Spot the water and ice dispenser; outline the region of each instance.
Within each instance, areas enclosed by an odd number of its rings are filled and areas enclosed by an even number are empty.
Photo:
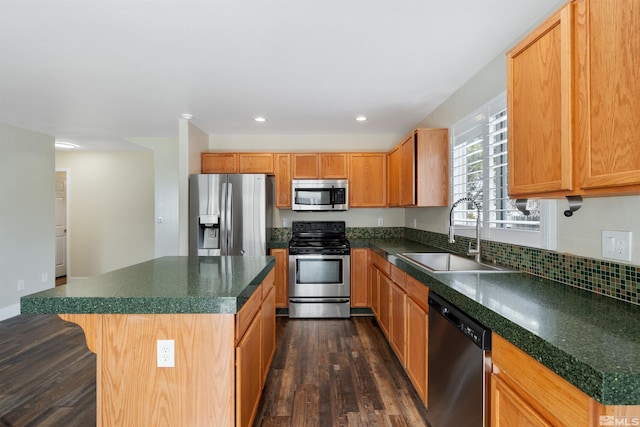
[[[198,217],[199,224],[198,237],[198,250],[205,249],[205,250],[220,249],[220,226],[219,215],[202,215]]]

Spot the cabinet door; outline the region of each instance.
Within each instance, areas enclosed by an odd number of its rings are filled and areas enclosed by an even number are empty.
[[[291,155],[287,153],[275,153],[275,163],[276,207],[279,208],[291,208],[291,192],[292,188],[291,183]]]
[[[572,60],[572,3],[569,3],[511,50],[507,55],[508,161],[508,188],[511,197],[526,197],[549,193],[566,194],[574,190],[572,108],[573,87]]]
[[[407,331],[406,336],[406,370],[415,388],[425,404],[428,404],[427,395],[428,361],[427,357],[428,343],[428,312],[419,305],[411,298],[407,297],[407,322],[406,327]]]
[[[403,206],[413,206],[416,202],[415,194],[416,186],[416,155],[414,134],[412,133],[401,145],[402,156],[401,175],[401,180],[400,203]]]
[[[262,386],[261,363],[261,314],[257,314],[236,348],[236,425],[241,427],[250,426],[256,413],[260,398]]]
[[[388,153],[388,205],[391,207],[400,206],[401,176],[401,162],[402,156],[401,145],[397,145],[393,150]]]
[[[203,174],[212,173],[238,173],[238,153],[201,153],[201,169]]]
[[[376,318],[379,320],[380,313],[379,308],[379,272],[377,268],[372,264],[369,267],[370,296],[370,302],[371,308]]]
[[[550,427],[553,425],[543,418],[543,417],[512,389],[496,375],[491,375],[491,412],[492,427],[507,427],[516,426],[539,427]]]
[[[379,272],[378,276],[379,286],[379,316],[378,320],[381,328],[389,340],[391,337],[390,331],[391,331],[392,293],[392,281],[385,275]]]
[[[638,65],[640,61],[640,3],[636,0],[606,0],[596,1],[578,0],[576,4],[577,17],[576,24],[578,59],[578,132],[580,150],[581,188],[596,189],[610,187],[612,192],[637,190],[640,183],[640,106],[640,75]],[[619,188],[622,186],[635,186],[635,188]]]
[[[270,254],[276,258],[275,271],[275,307],[280,308],[288,308],[288,250],[280,248],[270,249]]]
[[[320,153],[320,177],[324,179],[348,179],[348,153]]]
[[[350,265],[351,271],[351,307],[369,307],[369,294],[368,290],[370,286],[368,278],[369,266],[369,249],[355,248],[351,250]]]
[[[318,179],[320,176],[320,170],[319,155],[315,153],[294,153],[292,156],[292,179]]]
[[[386,207],[387,180],[387,157],[386,153],[350,153],[349,158],[349,199],[350,207]]]
[[[239,173],[255,173],[274,174],[274,155],[271,153],[239,153]]]
[[[399,359],[404,365],[405,361],[405,345],[406,337],[405,333],[406,309],[406,293],[398,286],[395,283],[391,282],[390,291],[391,289],[391,303],[392,307],[391,312],[391,326],[390,330],[391,340],[391,344],[395,351]]]
[[[262,319],[262,340],[261,367],[262,379],[261,388],[263,388],[267,379],[272,360],[275,353],[276,337],[275,295],[275,288],[271,288],[267,296],[264,300],[261,311]]]
[[[416,142],[415,161],[416,172],[415,191],[415,205],[420,207],[437,206],[448,206],[449,200],[449,152],[448,129],[417,129],[415,133]]]

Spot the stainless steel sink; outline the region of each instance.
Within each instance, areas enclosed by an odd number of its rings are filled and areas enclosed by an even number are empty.
[[[506,269],[478,262],[473,259],[448,253],[403,253],[396,255],[400,258],[435,273],[442,272],[465,272],[480,273],[515,272],[512,270]]]

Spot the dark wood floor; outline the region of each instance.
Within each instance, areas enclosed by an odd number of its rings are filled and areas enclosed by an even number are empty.
[[[374,319],[369,316],[347,320],[294,320],[279,318],[277,324],[277,349],[260,405],[254,426],[422,426],[427,425],[425,408]]]
[[[83,331],[76,325],[63,321],[55,315],[22,315],[0,322],[0,427],[43,426],[94,426],[96,415],[96,356],[87,349]]]
[[[296,320],[277,318],[278,347],[255,422],[256,426],[415,426],[427,425],[425,419],[426,411],[373,318],[353,318],[349,320]],[[96,412],[95,355],[87,350],[82,329],[55,316],[21,315],[0,323],[0,427],[45,426],[94,426]]]

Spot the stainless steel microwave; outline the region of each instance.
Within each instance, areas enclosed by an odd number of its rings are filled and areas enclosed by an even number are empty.
[[[348,180],[306,180],[292,180],[292,195],[293,201],[292,206],[292,210],[297,211],[344,211],[348,209]]]

